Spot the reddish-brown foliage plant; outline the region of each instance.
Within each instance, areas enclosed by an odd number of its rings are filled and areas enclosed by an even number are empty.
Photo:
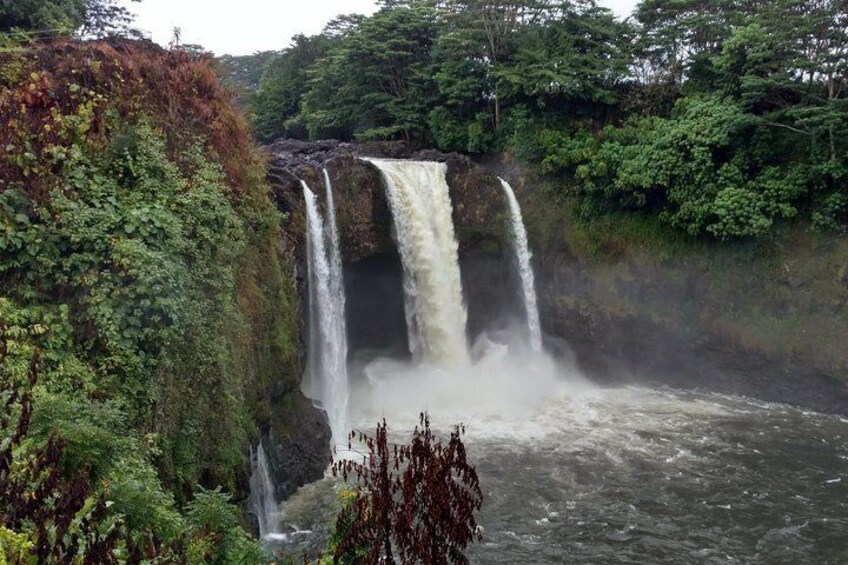
[[[85,563],[98,564],[118,563],[114,550],[125,535],[117,524],[109,522],[105,497],[101,495],[93,507],[78,523],[74,523],[91,493],[88,473],[84,472],[71,477],[64,477],[61,471],[61,460],[66,441],[52,435],[44,445],[33,449],[23,457],[28,458],[22,469],[15,470],[15,452],[27,438],[32,411],[31,391],[38,378],[38,355],[30,362],[28,382],[22,385],[0,378],[2,409],[0,413],[0,477],[0,525],[12,531],[28,530],[34,543],[31,552],[39,563],[70,563],[82,554]],[[2,336],[5,328],[0,324],[0,366],[7,356],[7,343]]]
[[[347,530],[334,555],[334,561],[351,562],[350,556],[357,556],[354,560],[361,563],[416,563],[432,565],[469,563],[464,553],[469,544],[481,538],[475,515],[482,506],[483,497],[476,470],[468,461],[462,438],[465,432],[464,426],[455,426],[446,445],[441,443],[432,433],[428,416],[422,413],[411,442],[401,445],[389,444],[386,420],[378,424],[374,437],[361,433],[351,432],[349,448],[357,438],[368,449],[362,462],[347,460],[334,461],[332,468],[334,476],[357,480],[356,498],[341,514],[338,525]]]
[[[211,56],[193,54],[179,49],[165,50],[151,42],[113,38],[108,40],[83,42],[60,40],[32,46],[18,52],[0,53],[0,131],[0,191],[14,184],[22,185],[32,200],[42,200],[61,185],[61,168],[70,147],[81,141],[93,146],[107,143],[121,127],[140,119],[148,120],[165,134],[170,158],[178,161],[187,147],[201,140],[206,142],[205,150],[208,160],[221,164],[235,200],[242,201],[249,187],[262,186],[264,179],[256,177],[263,157],[254,149],[245,120],[233,103],[233,94],[221,85]]]

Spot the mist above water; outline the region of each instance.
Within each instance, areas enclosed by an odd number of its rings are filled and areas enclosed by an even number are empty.
[[[534,418],[551,400],[593,388],[574,371],[560,365],[545,353],[527,348],[520,334],[502,334],[500,343],[485,335],[480,337],[471,351],[473,358],[471,363],[447,369],[427,364],[381,358],[372,361],[362,369],[363,379],[353,384],[352,401],[355,422],[374,422],[385,416],[398,430],[411,430],[417,422],[418,413],[428,412],[434,425],[445,427],[458,423],[467,423],[480,433],[509,435],[536,429]],[[511,336],[513,345],[505,343]],[[487,431],[479,430],[484,425]]]

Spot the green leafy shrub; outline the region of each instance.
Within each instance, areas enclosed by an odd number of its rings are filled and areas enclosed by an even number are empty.
[[[192,533],[192,540],[190,544],[190,561],[196,563],[216,563],[223,564],[238,563],[251,564],[266,563],[267,559],[258,543],[247,535],[240,527],[238,511],[230,502],[231,496],[218,490],[206,490],[201,487],[195,494],[194,498],[186,507],[186,518]]]
[[[0,128],[0,321],[7,320],[10,332],[38,331],[42,378],[33,391],[32,442],[62,435],[64,444],[59,467],[64,474],[85,473],[93,493],[104,495],[110,516],[126,525],[132,559],[184,560],[190,549],[204,544],[177,509],[193,497],[196,484],[235,491],[254,417],[269,419],[268,391],[283,379],[298,378],[297,323],[291,259],[280,252],[280,217],[269,198],[262,157],[249,140],[247,129],[207,59],[114,38],[107,42],[63,42],[31,46],[23,53],[1,53],[0,119],[9,127]],[[21,340],[3,362],[2,373],[25,381],[34,344]],[[223,542],[232,556],[255,550],[244,530],[231,528]]]

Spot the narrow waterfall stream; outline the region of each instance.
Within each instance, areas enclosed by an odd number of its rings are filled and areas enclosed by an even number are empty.
[[[260,537],[264,539],[272,537],[279,532],[279,517],[278,506],[275,496],[274,487],[265,451],[261,442],[257,446],[255,453],[251,452],[251,467],[249,508],[251,513],[255,515],[258,521]]]
[[[309,349],[307,353],[307,370],[303,384],[305,395],[319,403],[328,415],[334,445],[346,445],[349,424],[348,405],[349,391],[347,373],[347,342],[342,267],[332,194],[329,176],[325,172],[328,218],[328,226],[325,225],[320,213],[316,197],[305,181],[301,181],[307,213],[307,252],[309,295]]]
[[[520,207],[511,186],[504,179],[498,178],[508,201],[513,238],[513,249],[522,285],[522,291],[531,347],[536,351],[540,351],[542,347],[542,337],[533,270],[531,263],[532,254],[529,249],[527,234]]]

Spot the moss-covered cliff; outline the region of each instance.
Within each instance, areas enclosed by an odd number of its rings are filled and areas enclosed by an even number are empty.
[[[281,228],[284,217],[275,207],[266,180],[265,155],[251,142],[248,129],[208,59],[178,50],[166,51],[150,43],[111,39],[97,42],[62,41],[7,50],[0,57],[0,213],[0,321],[5,338],[15,339],[15,355],[0,367],[3,382],[26,383],[25,358],[40,349],[40,378],[35,390],[35,417],[43,436],[54,430],[71,440],[66,455],[80,471],[94,463],[96,486],[109,485],[108,496],[133,527],[169,539],[176,535],[177,505],[193,498],[197,486],[222,487],[242,498],[246,493],[250,447],[262,434],[276,457],[281,496],[306,481],[321,476],[329,456],[326,423],[299,392],[302,353],[298,341],[298,296],[295,286],[295,259],[284,245]]]
[[[649,382],[739,394],[848,414],[848,237],[817,233],[804,224],[787,225],[773,238],[730,243],[707,242],[690,239],[660,224],[656,218],[623,214],[583,222],[573,215],[571,202],[559,199],[551,186],[508,158],[489,164],[511,178],[521,194],[532,245],[537,252],[536,265],[544,328],[548,334],[566,339],[581,367],[589,374],[606,382]]]

